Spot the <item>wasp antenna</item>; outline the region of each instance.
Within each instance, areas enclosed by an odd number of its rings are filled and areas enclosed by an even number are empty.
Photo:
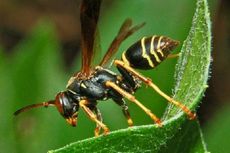
[[[45,107],[51,106],[55,106],[55,101],[53,100],[51,101],[46,102],[35,104],[29,105],[24,107],[20,109],[15,112],[14,113],[15,116],[21,113],[29,110],[35,108],[44,106]]]
[[[146,25],[146,22],[143,22],[138,25],[136,26],[139,28],[141,28]]]

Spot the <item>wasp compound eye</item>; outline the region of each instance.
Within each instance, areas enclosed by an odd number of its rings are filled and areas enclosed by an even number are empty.
[[[68,118],[74,116],[77,111],[78,111],[79,107],[76,102],[71,95],[72,94],[70,94],[66,92],[62,92],[58,94],[57,93],[56,100],[56,104],[57,108],[60,113],[64,118]]]
[[[65,118],[67,122],[73,126],[76,126],[77,112],[79,108],[78,104],[76,103],[76,99],[75,101],[73,96],[72,98],[72,94],[68,93],[68,91],[64,91],[66,92],[61,92],[57,94],[55,103],[58,110],[61,115]]]

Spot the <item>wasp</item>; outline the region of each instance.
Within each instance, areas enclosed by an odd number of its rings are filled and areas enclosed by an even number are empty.
[[[125,100],[127,100],[134,103],[142,109],[158,126],[162,126],[161,120],[139,101],[135,98],[134,93],[140,88],[142,83],[143,83],[152,88],[169,102],[179,107],[187,114],[190,119],[193,119],[197,116],[191,110],[180,102],[172,98],[163,92],[158,86],[153,83],[151,79],[144,76],[136,70],[138,69],[143,70],[152,70],[166,59],[174,56],[171,52],[174,48],[178,46],[179,42],[165,36],[158,36],[144,37],[132,45],[125,51],[122,54],[121,59],[112,60],[120,74],[116,74],[108,69],[107,66],[114,54],[118,51],[119,47],[123,41],[135,32],[144,26],[144,23],[134,26],[133,27],[131,19],[126,19],[122,25],[117,35],[110,45],[106,53],[100,63],[95,67],[92,66],[93,54],[94,56],[97,44],[97,39],[98,31],[97,27],[99,16],[101,0],[83,0],[80,9],[81,33],[82,59],[82,65],[81,70],[73,75],[69,80],[66,87],[66,90],[61,92],[56,95],[55,99],[45,102],[26,106],[16,111],[14,114],[15,115],[33,108],[42,107],[55,106],[59,112],[70,125],[76,126],[77,122],[79,108],[82,109],[92,121],[96,123],[96,127],[94,132],[95,136],[99,135],[102,128],[104,134],[108,134],[110,130],[102,121],[102,116],[97,106],[98,101],[111,99],[120,106],[129,126],[133,126],[133,122],[130,116],[129,110]]]

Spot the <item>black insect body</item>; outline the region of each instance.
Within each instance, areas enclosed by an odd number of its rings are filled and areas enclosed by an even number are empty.
[[[136,90],[141,87],[141,83],[144,83],[152,88],[163,97],[180,108],[188,115],[190,119],[195,119],[196,114],[191,112],[186,106],[170,97],[160,90],[150,79],[145,77],[135,70],[136,69],[148,70],[154,68],[167,58],[176,56],[169,53],[178,45],[178,41],[176,41],[164,36],[143,37],[124,52],[123,52],[121,60],[114,60],[114,63],[120,73],[121,74],[116,74],[106,68],[106,64],[110,61],[111,57],[116,53],[121,43],[134,32],[141,28],[145,24],[142,24],[132,27],[132,23],[130,19],[127,19],[122,25],[119,31],[99,65],[94,68],[91,67],[91,61],[95,49],[97,36],[96,35],[96,29],[99,13],[101,0],[83,0],[81,7],[81,11],[82,41],[82,48],[83,52],[82,59],[82,67],[81,71],[72,76],[68,82],[66,91],[61,92],[57,94],[55,100],[50,101],[37,104],[33,104],[22,108],[15,112],[16,115],[29,109],[42,106],[48,107],[49,106],[56,106],[60,114],[65,118],[67,122],[73,126],[76,126],[79,107],[88,115],[90,119],[96,123],[95,136],[99,135],[101,127],[106,135],[109,131],[108,127],[102,122],[102,116],[97,106],[98,100],[104,100],[111,99],[116,103],[121,106],[123,113],[127,119],[128,125],[132,126],[133,122],[130,116],[127,105],[124,99],[125,98],[139,106],[139,107],[157,123],[157,125],[162,126],[160,119],[157,117],[147,108],[133,96]]]
[[[152,69],[158,65],[164,60],[165,60],[173,49],[177,46],[179,42],[171,39],[167,37],[161,36],[154,36],[150,37],[147,37],[149,38],[144,37],[131,46],[127,51],[123,53],[122,58],[122,60],[128,64],[132,64],[130,65],[132,68],[141,69]]]
[[[106,100],[110,98],[114,100],[118,105],[122,106],[124,114],[127,118],[130,123],[132,122],[130,116],[129,117],[128,107],[125,102],[122,95],[120,93],[113,89],[106,86],[106,82],[111,82],[115,84],[125,91],[131,94],[139,87],[140,87],[140,83],[139,79],[136,78],[123,69],[123,73],[122,76],[118,75],[111,71],[102,67],[98,66],[87,79],[78,78],[78,76],[75,76],[70,79],[67,86],[66,96],[68,96],[70,103],[73,103],[72,108],[74,109],[71,111],[67,111],[72,113],[71,115],[69,112],[69,116],[63,116],[69,120],[77,111],[76,108],[79,108],[79,103],[82,100],[87,100],[87,102],[86,106],[93,109],[90,110],[94,110],[97,109],[96,107],[98,99],[99,100]],[[67,121],[72,125],[75,126],[77,122],[73,119],[71,119],[71,122]],[[120,68],[120,72],[121,70],[123,68]],[[130,78],[128,79],[123,79],[125,78]],[[78,106],[78,107],[75,107],[75,105]]]

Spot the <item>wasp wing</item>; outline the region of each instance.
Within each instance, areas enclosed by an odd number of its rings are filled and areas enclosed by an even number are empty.
[[[131,35],[136,31],[140,29],[140,28],[144,26],[145,23],[143,23],[139,25],[137,25],[133,27],[131,27],[132,25],[132,20],[130,19],[126,19],[123,23],[117,35],[112,42],[109,47],[107,51],[99,65],[101,66],[105,66],[116,52],[118,51],[119,47],[123,41]]]
[[[87,76],[90,72],[90,68],[92,59],[94,54],[95,39],[96,35],[97,26],[99,15],[101,0],[83,0],[81,6],[80,11],[81,31],[81,36],[82,56],[82,64],[81,73]]]

